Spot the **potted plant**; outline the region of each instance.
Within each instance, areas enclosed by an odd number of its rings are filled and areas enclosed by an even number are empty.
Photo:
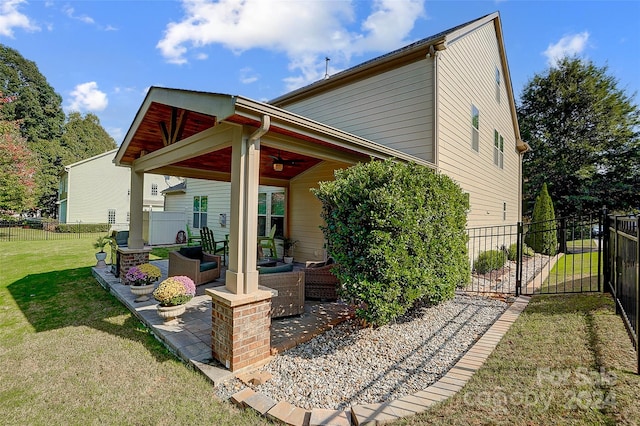
[[[161,272],[159,267],[146,263],[130,268],[125,275],[125,284],[130,284],[130,290],[134,295],[138,296],[135,300],[135,302],[140,302],[149,300],[149,294],[153,292],[155,283],[161,276]]]
[[[157,309],[158,314],[165,322],[169,322],[186,311],[185,304],[195,296],[195,284],[191,278],[184,276],[173,276],[162,281],[158,287],[153,293],[154,298],[159,302]]]
[[[104,250],[105,246],[111,242],[111,238],[108,235],[104,236],[99,236],[93,244],[94,248],[101,250],[95,254],[95,255],[97,261],[96,268],[105,268],[106,266],[105,261],[107,254]]]
[[[289,238],[284,238],[283,241],[282,246],[283,244],[284,254],[283,259],[284,263],[292,263],[293,261],[293,251],[295,247],[298,242],[298,240],[294,240]]]

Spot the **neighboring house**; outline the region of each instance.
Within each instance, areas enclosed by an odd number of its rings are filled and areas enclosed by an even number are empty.
[[[529,148],[520,138],[513,93],[498,13],[494,13],[430,37],[275,99],[270,104],[414,156],[430,163],[437,170],[453,178],[469,196],[470,208],[468,219],[468,227],[513,224],[521,219],[521,154]]]
[[[188,178],[179,184],[161,191],[165,197],[164,212],[185,212],[186,222],[196,234],[204,226],[208,226],[213,232],[216,240],[223,240],[229,233],[230,198],[231,186],[230,182],[222,182]],[[260,186],[258,197],[258,235],[268,235],[272,226],[276,225],[276,238],[284,237],[286,207],[285,202],[285,189],[281,187]],[[278,254],[282,255],[281,246]]]
[[[131,176],[130,169],[116,166],[113,161],[118,150],[115,149],[64,167],[64,171],[60,175],[58,199],[58,215],[60,223],[109,223],[115,228],[127,230],[130,218],[130,196]],[[162,211],[164,207],[164,200],[161,191],[178,182],[176,178],[150,174],[145,176],[143,194],[143,207],[144,211],[155,210]]]

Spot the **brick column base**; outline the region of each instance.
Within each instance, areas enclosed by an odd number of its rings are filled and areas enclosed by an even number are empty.
[[[268,291],[259,290],[246,295],[235,295],[224,287],[220,288],[207,289],[206,293],[212,298],[212,356],[232,371],[240,369],[257,363],[266,359],[270,356],[271,301],[272,293]]]
[[[149,262],[149,254],[152,249],[148,247],[140,249],[130,249],[126,247],[119,247],[117,250],[117,255],[119,263],[119,276],[121,283],[128,284],[126,278],[125,279],[126,274],[130,268]]]

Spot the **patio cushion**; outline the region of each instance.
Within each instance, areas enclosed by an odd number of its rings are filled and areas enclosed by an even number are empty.
[[[258,269],[259,274],[268,274],[275,273],[288,272],[292,272],[293,270],[293,264],[285,264],[285,265],[270,267],[262,267]]]
[[[192,246],[190,247],[182,247],[179,249],[179,253],[186,257],[190,259],[195,259],[202,260],[203,252],[202,247],[200,246]]]
[[[200,272],[204,272],[210,270],[216,269],[218,266],[217,262],[213,261],[211,262],[201,262],[200,265]]]

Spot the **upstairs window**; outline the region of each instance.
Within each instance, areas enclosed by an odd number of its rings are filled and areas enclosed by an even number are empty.
[[[193,201],[193,228],[199,228],[207,226],[207,218],[208,200],[208,196],[194,196]]]
[[[158,194],[158,185],[155,183],[153,183],[151,187],[151,195],[153,196],[157,196]]]
[[[499,134],[497,130],[494,130],[494,164],[503,170],[504,166],[504,141],[503,136]]]
[[[495,70],[496,90],[496,99],[497,103],[500,103],[500,78],[501,80],[499,68],[497,66]]]
[[[472,105],[471,117],[472,131],[471,146],[474,151],[479,152],[479,111],[475,105]]]

